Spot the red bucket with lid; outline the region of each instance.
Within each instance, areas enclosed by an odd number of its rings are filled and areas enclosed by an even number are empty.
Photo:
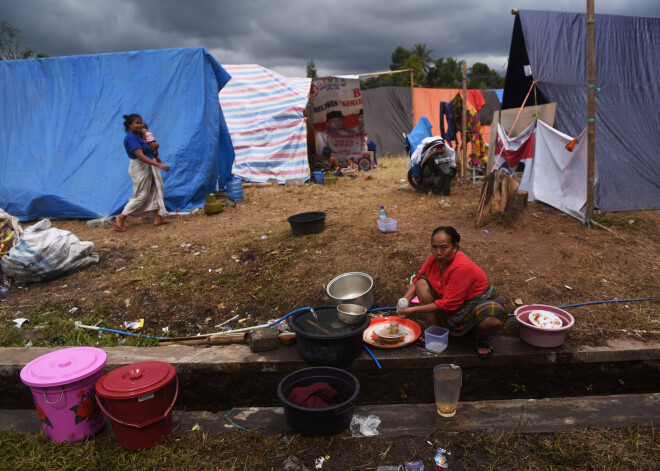
[[[171,434],[172,430],[172,411],[178,395],[178,381],[174,367],[167,362],[150,361],[123,366],[104,375],[96,384],[96,401],[111,421],[116,441],[123,448],[128,450],[149,448]]]

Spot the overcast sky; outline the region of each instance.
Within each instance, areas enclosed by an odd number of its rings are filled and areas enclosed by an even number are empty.
[[[417,43],[426,44],[433,59],[451,57],[471,63],[482,62],[504,74],[513,25],[512,8],[539,10],[586,11],[586,0],[408,0],[146,0],[0,0],[0,20],[7,20],[21,31],[22,46],[53,56],[101,53],[135,50],[203,46],[222,64],[260,64],[287,76],[304,76],[307,63],[313,58],[320,76],[367,73],[388,70],[392,53],[397,46],[410,48]],[[660,0],[595,0],[595,13],[637,16],[660,17]]]

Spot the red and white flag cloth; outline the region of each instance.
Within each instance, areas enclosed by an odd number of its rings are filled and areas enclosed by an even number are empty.
[[[510,137],[507,142],[507,134],[501,124],[498,123],[498,128],[497,139],[494,154],[494,167],[498,170],[504,170],[508,168],[511,173],[515,172],[521,161],[533,158],[534,153],[535,131],[535,123],[533,122],[516,137]]]

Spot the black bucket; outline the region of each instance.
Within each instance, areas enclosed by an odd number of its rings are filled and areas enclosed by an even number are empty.
[[[322,232],[325,228],[325,224],[326,212],[304,212],[306,213],[301,213],[288,217],[287,220],[291,226],[293,234],[297,235],[314,234]]]
[[[367,314],[361,323],[353,325],[343,325],[344,331],[329,334],[310,326],[309,320],[313,320],[310,316],[310,311],[302,311],[291,316],[288,321],[289,326],[296,334],[298,351],[302,359],[313,364],[331,366],[338,366],[350,363],[363,352],[363,332],[370,324],[371,319]],[[339,322],[338,317],[337,306],[323,306],[314,308],[317,314],[321,328],[331,328],[328,319]]]
[[[285,417],[288,426],[296,432],[306,436],[326,436],[336,434],[344,430],[350,425],[354,412],[353,403],[359,392],[360,386],[356,377],[343,370],[330,367],[312,367],[299,370],[290,374],[280,381],[277,388],[278,399],[284,404]],[[301,407],[292,403],[287,399],[294,388],[301,387],[306,387],[319,382],[325,382],[338,391],[339,395],[339,404],[326,408],[318,409]]]

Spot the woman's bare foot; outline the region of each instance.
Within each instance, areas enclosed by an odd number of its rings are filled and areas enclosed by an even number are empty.
[[[154,225],[157,226],[167,224],[171,222],[170,220],[163,219],[160,215],[156,215],[154,218]]]

